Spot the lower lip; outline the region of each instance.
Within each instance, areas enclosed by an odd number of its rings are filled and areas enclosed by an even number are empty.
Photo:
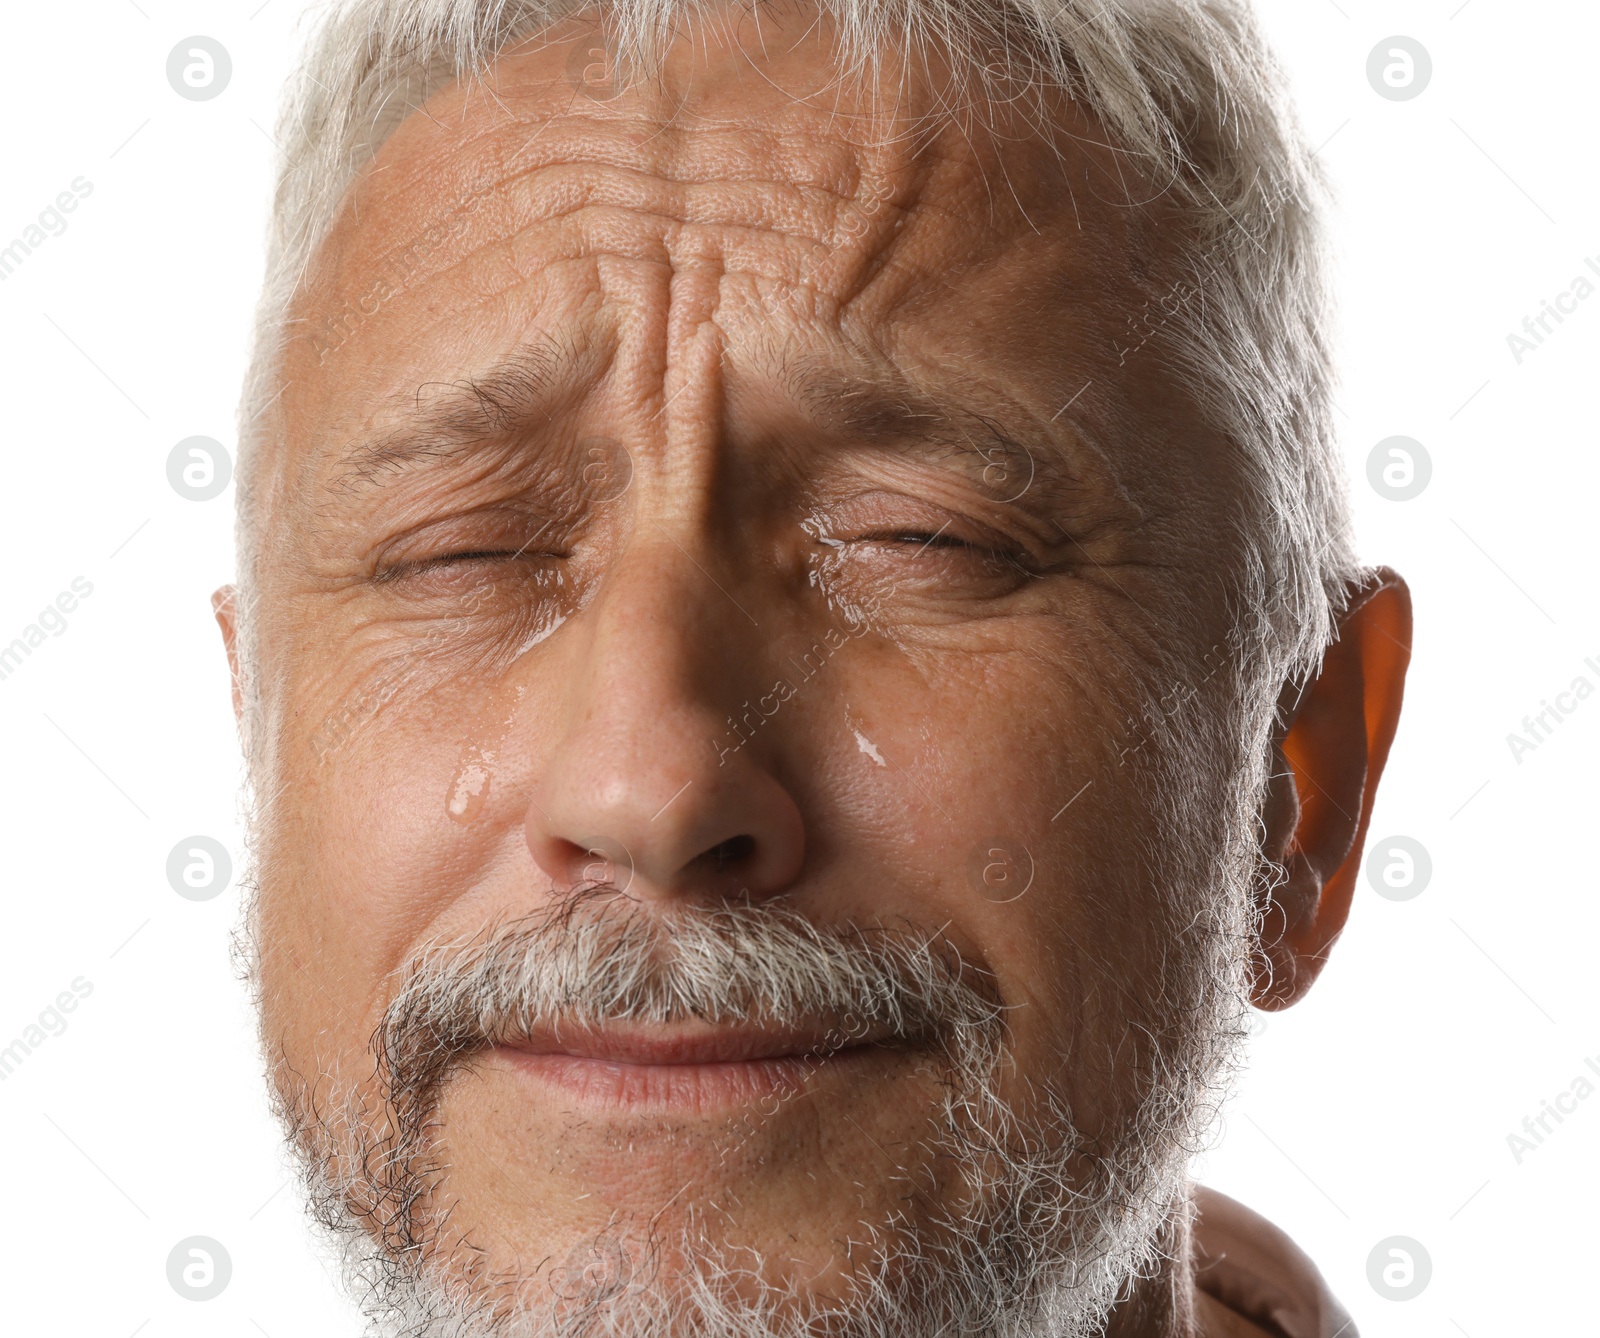
[[[507,1047],[497,1048],[516,1071],[588,1108],[630,1113],[721,1114],[759,1104],[764,1114],[775,1114],[774,1098],[780,1103],[806,1095],[820,1082],[880,1061],[891,1052],[875,1046],[855,1046],[824,1056],[789,1056],[739,1061],[661,1064],[633,1063],[564,1054],[536,1054]]]

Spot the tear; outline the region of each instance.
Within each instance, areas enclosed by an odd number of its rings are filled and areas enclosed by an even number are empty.
[[[860,752],[866,755],[880,767],[886,767],[887,763],[876,747],[860,730],[854,728],[853,732]]]
[[[485,762],[475,760],[464,763],[453,778],[447,808],[447,812],[451,819],[464,825],[473,821],[483,807],[489,790],[491,774]]]

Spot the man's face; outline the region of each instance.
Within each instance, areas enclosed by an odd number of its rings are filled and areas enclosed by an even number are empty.
[[[588,30],[501,58],[486,89],[447,88],[397,130],[349,196],[296,304],[274,455],[262,463],[264,545],[254,615],[259,902],[255,927],[263,1026],[289,1117],[397,1248],[420,1241],[447,1270],[557,1298],[606,1241],[663,1287],[718,1257],[731,1289],[834,1305],[905,1241],[945,1248],[1001,1193],[951,1154],[982,1144],[984,1112],[1008,1111],[1005,1152],[1054,1154],[1054,1199],[1155,1191],[1178,1124],[1159,1099],[1208,1078],[1229,978],[1217,937],[1237,888],[1224,864],[1241,751],[1214,728],[1228,657],[1225,577],[1238,561],[1236,464],[1160,373],[1129,319],[1158,289],[1160,219],[1091,124],[1045,134],[1025,114],[943,117],[953,81],[887,66],[878,85],[839,85],[823,38],[771,28],[675,48],[662,83],[617,93]],[[895,998],[837,1007],[819,985],[855,969]],[[415,1161],[386,1181],[355,1150],[388,1147]],[[896,1011],[920,982],[947,991],[919,1022]],[[458,987],[445,1017],[420,953]],[[626,949],[631,972],[608,1003],[602,987]],[[990,1105],[965,1101],[975,1052]]]

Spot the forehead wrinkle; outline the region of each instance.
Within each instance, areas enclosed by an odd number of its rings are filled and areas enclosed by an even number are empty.
[[[920,183],[894,185],[883,195],[871,194],[886,175],[853,172],[854,181],[842,182],[833,171],[795,179],[782,173],[727,177],[708,182],[659,176],[645,170],[590,160],[528,166],[500,179],[499,190],[520,193],[510,209],[502,193],[499,208],[512,215],[490,231],[467,236],[462,247],[445,249],[419,273],[402,276],[395,289],[399,298],[447,282],[467,268],[492,264],[499,254],[513,283],[532,279],[551,264],[602,254],[630,254],[636,259],[674,259],[672,251],[759,247],[763,238],[777,237],[789,248],[772,257],[774,278],[796,280],[805,256],[820,245],[830,257],[813,277],[833,276],[834,301],[849,302],[882,266],[904,234],[916,232],[898,226],[920,204]],[[376,220],[359,233],[383,246],[371,258],[358,254],[330,255],[332,288],[315,309],[294,314],[302,337],[312,337],[346,314],[367,283],[399,273],[398,261],[412,249],[417,234],[463,211],[422,214],[417,228],[407,220]],[[859,217],[865,225],[841,242],[840,237]]]
[[[690,124],[647,121],[571,108],[543,115],[519,117],[476,130],[458,141],[415,145],[396,137],[365,170],[359,180],[365,193],[377,195],[380,174],[393,173],[391,196],[410,203],[419,188],[437,184],[439,167],[469,161],[464,150],[483,140],[494,150],[504,140],[505,152],[493,154],[502,175],[486,170],[477,174],[477,182],[490,190],[548,168],[566,166],[629,171],[665,182],[705,184],[758,179],[750,167],[755,163],[761,179],[802,189],[809,186],[835,194],[846,193],[868,160],[879,160],[885,173],[909,166],[921,154],[890,154],[893,141],[865,145],[839,133],[797,124],[775,127],[766,119],[747,114]]]
[[[839,134],[831,116],[826,134],[805,126],[765,125],[746,118],[690,130],[631,118],[562,113],[539,122],[537,136],[527,118],[509,118],[502,102],[491,119],[462,107],[456,140],[430,143],[400,134],[378,154],[374,170],[399,169],[367,201],[357,221],[354,199],[345,219],[358,240],[407,231],[442,214],[396,188],[414,182],[446,187],[488,163],[495,183],[482,194],[494,204],[479,213],[466,252],[446,247],[444,267],[418,276],[418,288],[448,283],[451,273],[504,248],[539,262],[531,274],[512,261],[512,289],[554,263],[616,252],[618,237],[592,235],[591,226],[612,233],[593,197],[607,185],[635,195],[652,187],[672,196],[676,217],[612,202],[613,208],[656,233],[665,224],[683,249],[743,250],[740,235],[760,232],[798,243],[834,238],[842,213],[867,198],[866,229],[830,249],[832,263],[799,279],[780,255],[776,272],[748,271],[788,287],[821,288],[833,305],[835,322],[888,278],[889,307],[899,306],[905,280],[895,259],[931,228],[936,239],[955,228],[969,249],[979,200],[989,204],[981,231],[989,241],[1005,239],[985,155],[959,120],[943,116],[920,145],[910,133],[862,144]],[[410,462],[446,458],[469,439],[496,429],[492,414],[469,380],[451,411],[423,417],[408,438],[403,428],[364,443],[335,484],[358,488]],[[964,420],[998,444],[1016,445],[1004,422],[1027,422],[1027,440],[1050,441],[1042,415],[1011,409],[988,415],[969,403],[937,404],[905,396],[910,382],[889,389],[901,399],[900,412],[885,417],[883,403],[876,406],[880,437],[899,424],[905,436],[970,449],[973,433],[938,431],[934,419]],[[530,225],[506,199],[523,184],[541,178],[559,196],[575,178],[588,203],[567,199],[565,212]],[[758,158],[768,170],[763,176],[697,181],[689,170],[731,143],[735,164],[746,169]],[[1017,191],[1008,155],[999,153],[1006,186],[1024,235],[1040,231]],[[548,154],[571,151],[562,141],[569,122],[604,131],[585,141],[574,160],[551,161]],[[857,432],[872,427],[863,396],[853,397]],[[362,278],[373,269],[359,253],[350,259]],[[505,135],[523,135],[510,153],[498,148]],[[880,181],[890,186],[888,198],[867,195]],[[745,272],[752,257],[743,255],[728,273]],[[812,229],[785,231],[802,219]],[[924,226],[899,227],[915,215]],[[670,264],[682,257],[655,253]]]
[[[489,195],[544,168],[581,163],[592,176],[600,165],[647,174],[665,183],[704,167],[707,155],[724,156],[731,144],[734,158],[748,167],[752,158],[779,169],[767,178],[770,185],[785,185],[803,195],[809,186],[839,197],[859,187],[862,168],[875,160],[881,175],[914,170],[929,156],[929,143],[911,145],[918,135],[880,133],[865,143],[842,133],[831,122],[823,132],[814,125],[779,123],[750,114],[689,126],[571,105],[540,114],[512,114],[470,110],[470,87],[455,86],[434,97],[410,119],[442,127],[436,108],[445,122],[457,122],[446,141],[424,127],[402,125],[363,172],[346,208],[360,196],[381,212],[391,199],[407,205],[437,193],[441,167],[461,166],[455,175],[476,177],[467,193]],[[722,186],[734,179],[724,161],[713,175]],[[438,215],[424,208],[418,212],[424,226]],[[595,129],[576,147],[563,141]]]
[[[607,204],[661,226],[687,222],[774,232],[799,245],[828,246],[835,263],[814,274],[848,304],[901,246],[901,223],[925,201],[931,177],[976,176],[977,182],[953,183],[958,195],[975,188],[990,192],[985,171],[972,172],[974,147],[964,129],[941,117],[941,130],[913,147],[914,134],[880,136],[865,144],[838,132],[837,126],[772,125],[748,116],[691,127],[565,109],[540,117],[472,112],[465,96],[459,107],[441,110],[450,138],[403,125],[368,165],[346,202],[343,223],[322,254],[335,293],[346,292],[346,308],[368,275],[391,273],[421,234],[472,208],[479,219],[502,213],[497,238],[482,239],[464,255],[458,248],[442,247],[420,273],[402,277],[404,286],[429,284],[496,246],[510,253],[513,271],[535,258],[517,244],[540,225],[587,224],[579,213],[594,208],[602,228]],[[838,243],[841,217],[865,198],[865,226],[846,246]],[[971,227],[971,213],[954,208],[922,210],[949,225]],[[731,176],[725,161],[709,181],[696,168],[731,156],[739,171]],[[649,208],[644,196],[662,192],[671,197],[667,210]],[[414,119],[438,126],[436,97]],[[381,249],[370,258],[362,253],[375,236]],[[990,199],[988,231],[996,230]]]
[[[912,206],[929,165],[882,161],[843,140],[820,140],[810,133],[781,135],[760,127],[732,125],[704,129],[693,153],[675,153],[650,160],[607,153],[599,146],[585,145],[581,157],[533,164],[517,178],[529,222],[567,216],[581,208],[616,209],[643,216],[667,217],[685,226],[758,229],[815,242],[830,240],[824,235],[846,209],[865,203],[873,224],[861,237],[890,229],[896,216]],[[708,175],[706,158],[714,159],[715,171]]]

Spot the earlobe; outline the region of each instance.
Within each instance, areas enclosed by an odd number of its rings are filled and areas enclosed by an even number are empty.
[[[1275,771],[1263,813],[1266,854],[1281,866],[1284,876],[1264,907],[1252,1001],[1262,1009],[1277,1010],[1298,1001],[1314,983],[1349,914],[1361,866],[1362,850],[1378,786],[1398,723],[1411,647],[1412,619],[1410,595],[1404,580],[1388,568],[1377,568],[1352,591],[1334,643],[1328,648],[1318,673],[1301,694],[1275,756]]]

